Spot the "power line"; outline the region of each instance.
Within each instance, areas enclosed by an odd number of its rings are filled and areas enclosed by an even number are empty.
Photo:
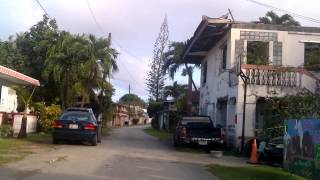
[[[87,5],[92,17],[93,17],[94,21],[98,27],[101,32],[105,35],[107,34],[103,31],[103,29],[98,22],[96,18],[92,9],[88,0],[85,1],[87,1]],[[133,79],[136,82],[134,83],[140,84],[139,81],[137,81],[127,68],[124,63],[123,65],[121,61],[117,61],[121,63],[119,64],[122,64],[124,68],[130,76],[132,80]],[[39,0],[36,0],[37,3],[46,15],[50,18],[50,17],[46,10],[42,5]]]
[[[319,23],[320,25],[320,20],[318,19],[313,18],[298,14],[293,12],[278,8],[274,6],[267,4],[259,2],[255,0],[246,0],[248,1],[259,5],[262,6],[273,9],[274,10],[280,11],[285,13],[290,14],[293,16],[309,21],[316,23]]]
[[[93,18],[95,23],[100,31],[105,35],[108,33],[105,33],[105,32],[100,24],[97,19],[91,6],[89,2],[89,0],[86,0],[88,8],[92,17]],[[139,61],[144,63],[143,60],[142,60],[136,56],[132,54],[132,53],[128,51],[124,48],[120,44],[115,38],[113,38],[115,43],[117,44],[117,46],[129,55],[133,57]]]
[[[37,3],[44,12],[47,17],[50,18],[49,14],[47,12],[40,2],[39,0],[36,0]]]
[[[106,34],[103,29],[102,27],[97,20],[97,19],[92,8],[91,7],[90,2],[89,4],[89,0],[86,0],[88,8],[95,23],[100,31],[105,35],[106,35]],[[115,39],[114,40],[114,41],[118,46],[120,48],[125,52],[136,59],[137,59],[142,62],[144,61],[141,60],[137,57],[133,55],[127,51],[118,43],[117,43]],[[139,84],[139,83],[130,72],[125,65],[124,63],[123,65],[121,61],[117,61],[121,63],[119,64],[122,64],[124,68],[130,76],[135,82]]]

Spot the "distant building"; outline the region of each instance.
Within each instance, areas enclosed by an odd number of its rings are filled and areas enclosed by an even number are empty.
[[[120,127],[126,125],[135,125],[151,123],[145,109],[139,106],[135,106],[131,105],[130,107],[127,105],[116,103],[114,103],[113,106],[113,116],[112,120],[109,124],[109,126],[118,127]],[[129,114],[129,110],[130,112],[130,117]]]

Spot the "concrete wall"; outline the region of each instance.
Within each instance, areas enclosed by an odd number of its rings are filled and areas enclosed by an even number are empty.
[[[293,32],[282,31],[239,29],[231,29],[208,53],[202,61],[202,68],[205,61],[207,64],[207,76],[206,83],[202,84],[203,77],[201,77],[200,97],[199,110],[199,114],[204,115],[209,115],[213,119],[215,124],[220,124],[220,120],[217,109],[217,103],[219,98],[223,98],[228,100],[226,118],[226,133],[227,141],[234,145],[239,145],[239,139],[242,130],[243,96],[244,92],[242,79],[230,71],[235,67],[237,62],[236,47],[236,40],[240,40],[240,31],[248,31],[271,32],[276,33],[277,42],[282,43],[282,66],[301,67],[304,63],[304,41],[316,41],[320,42],[320,34],[292,33]],[[305,88],[313,92],[316,88],[314,79],[307,75],[303,74],[298,74],[298,87],[294,88],[290,87],[286,87],[259,85],[249,85],[247,93],[245,137],[250,137],[254,136],[255,130],[256,102],[259,97],[268,97],[277,96],[281,97],[287,95],[294,95],[303,88]],[[221,47],[227,42],[227,66],[226,70],[222,70],[222,54]],[[269,61],[273,63],[273,42],[269,41]],[[246,44],[247,40],[244,40],[244,50],[246,50]],[[236,102],[229,101],[234,98]]]
[[[28,114],[27,117],[27,133],[34,132],[36,132],[37,124],[37,116],[35,115]],[[14,121],[13,125],[14,133],[15,134],[19,133],[21,126],[21,125],[23,114],[19,113],[15,114],[14,113],[13,123]]]
[[[12,89],[12,88],[5,86],[0,86],[1,88],[0,109],[0,111],[7,112],[16,112],[17,106],[17,96],[15,90]]]

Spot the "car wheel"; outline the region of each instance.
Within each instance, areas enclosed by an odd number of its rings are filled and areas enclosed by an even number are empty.
[[[91,145],[93,146],[97,146],[97,135],[95,135],[91,140]]]
[[[98,136],[97,141],[99,143],[101,143],[101,132],[102,134],[101,128],[100,128],[97,135]]]

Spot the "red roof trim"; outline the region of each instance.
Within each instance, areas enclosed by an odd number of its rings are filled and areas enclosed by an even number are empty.
[[[8,68],[0,65],[0,73],[13,77],[26,82],[31,84],[35,86],[40,86],[40,82],[36,79],[30,77],[21,73]]]

